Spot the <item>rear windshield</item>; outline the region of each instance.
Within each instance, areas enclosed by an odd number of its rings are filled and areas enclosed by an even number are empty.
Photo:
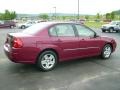
[[[43,29],[49,25],[46,23],[39,23],[34,25],[33,25],[22,31],[22,33],[28,34],[32,34],[31,35],[35,34]]]

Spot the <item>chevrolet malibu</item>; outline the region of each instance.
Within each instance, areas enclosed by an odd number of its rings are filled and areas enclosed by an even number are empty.
[[[77,58],[89,57],[94,56],[100,56],[104,59],[106,59],[110,58],[112,52],[113,53],[114,52],[116,47],[116,43],[114,39],[106,37],[101,37],[94,32],[94,31],[87,27],[83,25],[75,23],[49,22],[42,22],[44,23],[39,23],[32,26],[26,29],[21,32],[15,33],[9,33],[7,36],[7,38],[4,45],[4,50],[6,55],[10,60],[14,62],[19,63],[35,64],[39,67],[38,68],[44,71],[48,71],[53,69],[57,64],[59,62],[67,60],[69,61],[70,60]]]

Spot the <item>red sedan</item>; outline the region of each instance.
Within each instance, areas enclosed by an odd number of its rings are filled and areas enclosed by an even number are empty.
[[[8,33],[6,41],[4,45],[4,50],[8,58],[12,61],[18,63],[23,63],[36,64],[41,70],[46,71],[52,70],[56,65],[58,62],[72,59],[79,58],[94,56],[100,56],[104,59],[106,59],[110,58],[112,52],[113,53],[114,52],[116,47],[116,43],[114,39],[106,37],[101,37],[97,35],[94,31],[87,27],[86,26],[75,23],[69,23],[51,22],[42,22],[44,23],[39,23],[32,26],[28,28],[21,32],[17,33]]]

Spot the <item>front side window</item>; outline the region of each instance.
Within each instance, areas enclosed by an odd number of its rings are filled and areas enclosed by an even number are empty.
[[[78,35],[84,37],[94,37],[94,32],[88,28],[85,27],[80,25],[75,25],[76,28],[78,32]]]
[[[63,24],[65,25],[57,25],[55,26],[56,30],[58,36],[75,36],[75,35],[72,25],[65,24],[67,25]]]
[[[116,23],[117,22],[113,21],[109,23],[112,25],[116,25]]]
[[[116,23],[119,25],[120,25],[120,22]]]

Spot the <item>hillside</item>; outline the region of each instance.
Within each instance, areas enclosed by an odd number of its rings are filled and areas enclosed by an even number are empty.
[[[42,15],[43,14],[47,14],[48,16],[52,16],[56,14],[54,13],[42,13],[38,14],[17,14],[17,18],[24,17],[36,17],[40,15],[41,14]],[[77,14],[67,13],[56,13],[57,16],[77,16]],[[85,16],[82,14],[80,14],[80,16]]]
[[[113,11],[116,15],[120,15],[120,10],[116,10],[118,11]]]

